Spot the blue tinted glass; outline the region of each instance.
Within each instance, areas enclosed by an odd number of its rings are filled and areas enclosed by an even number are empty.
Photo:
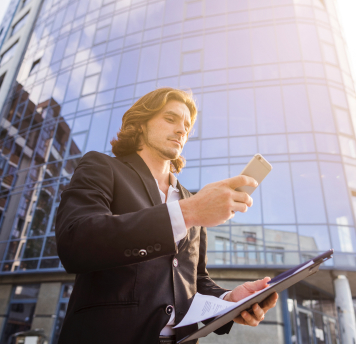
[[[147,12],[145,25],[146,29],[149,28],[158,26],[162,25],[164,12],[165,2],[166,1],[160,1],[153,4],[150,4],[147,9]]]
[[[240,135],[250,135],[256,133],[255,114],[254,95],[254,91],[251,89],[247,89],[243,90],[239,90],[229,91],[229,132],[231,136]]]
[[[339,147],[337,137],[336,135],[324,134],[320,134],[316,133],[315,135],[315,139],[317,148],[318,151],[324,153],[337,154],[341,153],[339,151]]]
[[[215,69],[226,68],[226,63],[227,57],[226,55],[227,47],[226,32],[215,34],[210,34],[205,36],[204,64],[204,70]]]
[[[163,43],[161,46],[160,59],[161,63],[159,65],[159,72],[158,76],[161,78],[171,76],[178,75],[180,67],[180,53],[181,41],[170,41],[172,42]]]
[[[299,246],[298,245],[298,236],[296,230],[296,226],[268,225],[264,227],[264,234],[265,246],[266,250],[284,251],[285,250],[298,250]],[[286,260],[284,264],[289,264]],[[289,262],[291,266],[294,263]]]
[[[122,125],[122,118],[124,114],[128,109],[130,107],[119,107],[121,108],[116,108],[112,110],[112,111],[109,128],[107,137],[106,146],[105,150],[111,150],[112,147],[110,143],[111,140],[117,140],[117,133],[120,129]]]
[[[257,146],[256,137],[254,136],[250,136],[248,137],[230,138],[229,143],[230,156],[253,156],[258,150],[257,151]]]
[[[228,178],[229,173],[228,171],[228,167],[227,165],[219,166],[202,167],[201,170],[201,187],[203,187],[207,184]]]
[[[285,130],[282,101],[280,87],[264,87],[260,88],[255,88],[256,100],[257,124],[258,132],[262,134],[265,133],[275,133],[284,132]]]
[[[262,136],[258,136],[258,142],[259,152],[263,154],[279,154],[286,153],[288,152],[286,135],[260,135]]]
[[[90,48],[92,46],[94,37],[96,30],[96,24],[92,24],[92,25],[85,27],[83,31],[82,32],[81,38],[79,44],[79,50]]]
[[[210,140],[204,140],[201,142],[202,146],[202,158],[210,158],[223,157],[228,156],[228,139],[212,139]]]
[[[273,172],[269,174],[260,186],[262,190],[263,218],[264,223],[278,224],[295,223],[294,206],[292,191],[290,168],[288,163],[273,163]]]
[[[138,75],[138,82],[154,79],[158,78],[157,77],[158,66],[160,50],[160,46],[158,45],[153,45],[155,46],[150,46],[142,49],[141,54]]]
[[[104,60],[104,64],[102,70],[99,86],[98,91],[102,91],[110,89],[115,88],[117,81],[117,77],[119,69],[120,59],[120,55],[118,55],[111,57],[107,58]]]
[[[331,106],[329,98],[328,91],[326,86],[312,85],[308,85],[308,90],[310,106],[313,121],[314,129],[315,131],[328,132],[335,132],[335,127],[333,119]]]
[[[330,232],[332,243],[332,247],[333,247],[335,251],[346,252],[354,252],[356,248],[356,240],[355,229],[351,227],[343,226],[339,225],[341,226],[330,226]]]
[[[288,137],[288,142],[289,152],[292,153],[303,153],[314,152],[315,148],[313,134],[289,134]]]
[[[136,75],[138,67],[139,55],[139,50],[135,50],[125,53],[122,54],[122,57],[119,75],[118,84],[117,86],[121,86],[133,83],[136,81]]]
[[[320,162],[321,173],[328,218],[330,223],[334,224],[345,225],[353,225],[353,219],[349,201],[349,196],[344,176],[342,165],[337,163]]]
[[[84,153],[93,150],[101,152],[104,152],[105,146],[105,142],[107,135],[108,128],[110,117],[110,111],[104,111],[102,112],[94,113],[92,120],[85,151]]]
[[[306,89],[304,85],[292,85],[288,86],[283,86],[284,109],[286,116],[286,124],[288,132],[311,131],[312,130],[311,121],[308,102]]]
[[[322,59],[319,42],[317,31],[315,25],[303,24],[298,24],[298,28],[302,53],[304,60],[311,61],[322,61]]]
[[[210,93],[204,94],[203,99],[202,122],[202,137],[216,137],[227,136],[228,131],[227,124],[227,94],[224,92],[218,92],[214,93]]]
[[[200,157],[200,141],[188,141],[185,145],[183,150],[182,155],[187,159],[199,159]]]
[[[77,68],[73,70],[71,75],[67,90],[65,101],[67,101],[75,99],[79,97],[81,90],[84,77],[85,70],[85,66],[83,66]]]
[[[320,175],[317,164],[316,162],[295,162],[291,164],[292,175],[293,177],[293,182],[297,219],[299,223],[326,223],[325,208],[320,180]]]
[[[79,31],[75,31],[77,32],[72,33],[69,37],[66,48],[64,56],[68,56],[73,54],[76,53],[78,46],[81,32]]]
[[[250,42],[249,29],[242,29],[244,30],[230,31],[228,33],[228,57],[229,67],[236,67],[250,65],[252,64],[251,47]]]
[[[251,34],[250,38],[252,42],[253,60],[255,64],[274,63],[278,61],[277,54],[277,50],[274,30],[274,26],[265,26],[251,29]]]
[[[200,173],[200,169],[199,167],[195,167],[193,168],[184,168],[180,174],[178,175],[178,179],[181,184],[186,188],[191,191],[195,191],[200,189],[200,176],[199,178]]]
[[[146,7],[141,7],[140,8],[132,10],[130,12],[127,30],[127,34],[143,30],[143,27],[145,20]]]
[[[298,226],[299,237],[300,249],[303,251],[324,251],[328,250],[332,247],[330,242],[328,228],[327,226]]]
[[[276,25],[275,29],[276,31],[276,35],[278,48],[278,52],[279,60],[284,62],[285,61],[296,61],[301,59],[301,54],[299,46],[299,39],[296,24],[285,24],[281,25]]]
[[[111,26],[111,30],[110,34],[109,39],[113,39],[119,37],[124,36],[126,29],[128,14],[129,13],[125,12],[118,15],[114,16],[113,21]]]
[[[346,174],[347,180],[347,181],[349,188],[352,188],[356,190],[356,166],[353,166],[345,164],[344,166]]]

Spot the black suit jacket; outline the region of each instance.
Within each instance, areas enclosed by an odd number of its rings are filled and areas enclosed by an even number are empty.
[[[160,332],[171,317],[165,313],[167,305],[175,305],[177,323],[181,321],[187,311],[196,292],[219,297],[226,290],[218,286],[209,277],[206,267],[207,232],[205,227],[191,227],[186,237],[176,246],[173,235],[170,218],[166,204],[162,204],[156,183],[148,167],[137,153],[117,158],[93,151],[82,157],[73,175],[69,186],[62,194],[56,220],[56,235],[58,254],[67,273],[76,273],[76,279],[59,339],[59,344],[141,344],[157,344]],[[184,337],[196,329],[197,324],[175,330],[178,338]],[[191,197],[190,193],[178,183],[178,187],[182,198]],[[232,322],[217,330],[219,334],[228,333],[232,325]],[[142,257],[137,252],[142,249],[146,250],[148,255]],[[172,263],[173,258],[178,259],[178,266],[173,268]]]

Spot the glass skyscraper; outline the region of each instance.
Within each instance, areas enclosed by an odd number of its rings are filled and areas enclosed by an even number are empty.
[[[355,91],[334,0],[27,0],[10,3],[22,14],[5,30],[0,62],[0,81],[7,77],[2,71],[12,64],[15,56],[23,54],[10,88],[0,88],[0,94],[6,92],[6,101],[1,109],[0,148],[1,189],[0,194],[0,274],[14,289],[7,296],[3,319],[3,332],[0,343],[5,343],[16,323],[13,310],[17,294],[29,289],[34,291],[25,305],[34,305],[48,282],[58,293],[51,292],[52,312],[57,318],[50,323],[31,306],[27,306],[31,315],[26,317],[42,324],[55,344],[74,277],[66,274],[57,256],[54,232],[56,213],[62,191],[67,187],[80,158],[91,149],[112,155],[110,142],[120,128],[123,114],[139,97],[159,87],[168,86],[192,90],[200,112],[193,132],[183,152],[188,164],[177,179],[193,193],[212,182],[238,175],[254,154],[259,152],[272,164],[273,170],[253,194],[254,204],[245,214],[239,213],[224,225],[208,229],[208,267],[218,283],[231,288],[238,282],[274,274],[307,260],[333,247],[335,251],[334,259],[327,262],[320,273],[326,279],[314,279],[282,294],[279,308],[271,316],[270,323],[254,332],[263,343],[300,343],[340,343],[332,277],[346,271],[351,281],[356,271],[356,239],[355,232],[356,196],[356,104]],[[31,13],[25,10],[32,2],[41,6],[32,26],[33,31],[24,50],[20,51],[16,39]],[[238,338],[249,338],[245,328],[237,328]],[[214,338],[212,342],[227,343],[231,337]],[[352,294],[356,295],[356,285],[350,282]],[[15,42],[4,51],[7,39]],[[263,334],[271,332],[270,339]]]

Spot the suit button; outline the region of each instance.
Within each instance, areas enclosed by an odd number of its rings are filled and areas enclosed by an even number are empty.
[[[147,252],[150,253],[152,253],[154,250],[153,246],[148,246],[147,248]]]
[[[124,251],[124,255],[127,257],[130,257],[131,255],[131,251],[132,250],[128,249]]]
[[[175,258],[173,260],[173,266],[176,267],[178,266],[178,260],[179,259]]]
[[[154,245],[155,252],[156,251],[160,251],[161,249],[161,245],[157,243],[157,244]]]
[[[142,257],[147,256],[147,251],[143,249],[142,248],[139,252],[139,255]]]
[[[132,252],[133,257],[134,256],[138,256],[139,252],[139,250],[137,249],[133,249]]]
[[[165,310],[165,311],[167,315],[171,315],[173,311],[173,306],[172,305],[168,305]]]

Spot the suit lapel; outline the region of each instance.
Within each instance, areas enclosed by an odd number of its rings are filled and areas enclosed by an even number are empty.
[[[148,167],[144,161],[136,152],[132,154],[128,155],[121,158],[124,162],[128,163],[131,167],[137,173],[141,179],[145,187],[147,193],[153,205],[157,205],[162,204],[162,201],[154,178],[151,172]]]

